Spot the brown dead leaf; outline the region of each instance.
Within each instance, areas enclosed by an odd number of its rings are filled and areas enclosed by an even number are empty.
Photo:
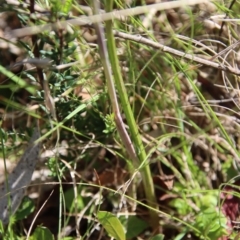
[[[98,179],[97,179],[93,182],[96,184],[101,184],[103,186],[115,185],[119,185],[123,184],[124,180],[126,177],[128,173],[124,169],[120,167],[116,167],[113,171],[113,169],[107,169],[100,174],[98,175]]]

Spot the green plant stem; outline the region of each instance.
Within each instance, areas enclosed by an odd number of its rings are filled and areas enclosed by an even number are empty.
[[[132,140],[134,144],[138,159],[140,164],[143,165],[140,170],[143,181],[144,189],[147,201],[147,202],[152,208],[157,209],[157,204],[155,195],[154,190],[154,186],[149,165],[144,163],[146,162],[147,158],[146,152],[142,142],[141,136],[140,136],[137,125],[134,118],[130,105],[125,87],[119,66],[118,58],[116,52],[115,38],[114,38],[112,26],[113,22],[108,20],[106,23],[106,32],[108,51],[114,77],[118,93],[120,98],[121,104],[123,106],[123,110],[125,114]],[[150,218],[151,216],[150,222],[152,227],[158,227],[158,214],[154,211],[150,210]],[[113,7],[113,0],[109,0],[106,6],[106,12],[111,12]]]

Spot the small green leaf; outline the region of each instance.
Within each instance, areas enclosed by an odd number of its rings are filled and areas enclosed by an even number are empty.
[[[213,208],[217,206],[218,200],[218,195],[215,193],[211,193],[203,195],[200,199],[201,206],[201,210],[203,210],[210,207],[214,207]]]
[[[212,240],[215,240],[224,235],[228,233],[226,231],[226,227],[227,219],[223,216],[224,215],[215,210],[217,209],[211,207],[201,211],[196,218],[194,226],[196,228],[201,232],[201,237],[207,237]]]
[[[78,211],[80,211],[85,207],[85,203],[84,203],[82,195],[80,193],[77,197],[77,199],[75,199],[74,192],[73,188],[72,188],[68,190],[64,193],[66,205],[67,211],[68,209],[71,213],[72,209],[74,209],[75,205],[75,200],[77,203],[77,207]],[[81,188],[79,186],[78,191],[79,192],[81,192]]]
[[[62,11],[64,14],[68,14],[71,9],[73,0],[66,0],[62,6]]]
[[[48,228],[40,226],[38,226],[35,230],[33,234],[30,239],[33,240],[54,240],[54,236],[53,235]]]
[[[114,114],[109,114],[107,115],[106,115],[104,119],[103,119],[105,123],[106,127],[106,128],[103,132],[107,134],[110,133],[112,133],[116,128],[116,126],[114,120]]]
[[[186,234],[186,232],[182,232],[178,234],[174,239],[175,240],[180,240],[184,239],[184,238]]]
[[[97,217],[99,221],[103,226],[106,231],[107,231],[110,236],[115,238],[117,240],[124,240],[126,239],[123,227],[121,223],[117,217],[110,213],[105,211],[100,211],[97,213]]]
[[[159,234],[157,235],[156,235],[149,240],[163,240],[165,236],[163,234]]]
[[[24,198],[20,206],[15,215],[15,219],[17,220],[21,220],[23,219],[33,212],[35,207],[33,200],[29,199],[31,198],[25,197]]]
[[[131,239],[135,237],[136,237],[148,227],[148,224],[146,222],[139,218],[135,216],[130,216],[127,222],[127,232],[126,237],[127,239]]]
[[[61,11],[61,2],[57,0],[52,0],[50,1],[51,5],[52,12],[56,13]]]
[[[184,199],[176,198],[178,199],[174,199],[170,202],[170,206],[175,207],[178,211],[179,214],[184,215],[188,214],[191,210],[190,206],[188,205]]]

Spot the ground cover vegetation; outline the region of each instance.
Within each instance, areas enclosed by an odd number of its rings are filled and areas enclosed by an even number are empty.
[[[101,1],[63,0],[31,0],[27,1],[7,0],[0,3],[0,101],[1,123],[0,127],[1,149],[1,181],[10,185],[18,184],[23,191],[11,192],[8,203],[13,212],[3,219],[6,197],[0,196],[1,221],[0,232],[2,239],[118,239],[175,239],[203,239],[216,240],[239,239],[239,178],[239,89],[239,16],[240,2],[232,0],[200,1],[110,0]],[[18,177],[22,174],[29,175],[23,186]],[[21,202],[20,207],[10,202],[15,197]],[[6,194],[6,187],[0,187],[1,195]],[[21,169],[15,167],[20,158]]]

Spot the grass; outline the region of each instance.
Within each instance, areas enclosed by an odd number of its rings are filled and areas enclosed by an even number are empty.
[[[26,197],[16,214],[12,216],[8,226],[1,226],[0,231],[4,239],[61,239],[176,239],[237,239],[238,205],[239,190],[238,169],[239,153],[238,78],[239,72],[235,67],[238,63],[238,47],[237,43],[239,32],[237,22],[221,19],[238,19],[239,3],[235,1],[209,2],[189,7],[172,7],[179,1],[173,1],[157,5],[148,12],[143,7],[148,1],[112,1],[106,1],[99,6],[91,1],[31,1],[29,5],[5,4],[4,8],[15,12],[22,28],[11,31],[12,35],[17,36],[16,40],[6,37],[0,43],[0,48],[12,41],[19,50],[17,55],[8,44],[11,61],[1,61],[0,109],[3,116],[1,123],[1,143],[3,160],[8,163],[13,150],[19,149],[19,142],[24,142],[26,130],[34,128],[37,122],[41,131],[42,155],[34,174],[38,177],[26,187]],[[93,12],[96,16],[100,11],[100,7],[108,13],[100,16],[105,20],[102,24],[95,15],[90,19],[95,25],[75,20]],[[121,10],[121,19],[116,13],[113,21],[105,21],[112,18],[114,9]],[[20,134],[18,140],[13,137],[13,132]],[[21,68],[12,67],[15,62]],[[23,66],[19,59],[25,59]],[[51,24],[57,28],[50,30]],[[70,25],[63,24],[66,19]],[[7,21],[3,14],[2,21]],[[130,8],[131,12],[123,11]],[[5,35],[8,30],[3,28]]]

